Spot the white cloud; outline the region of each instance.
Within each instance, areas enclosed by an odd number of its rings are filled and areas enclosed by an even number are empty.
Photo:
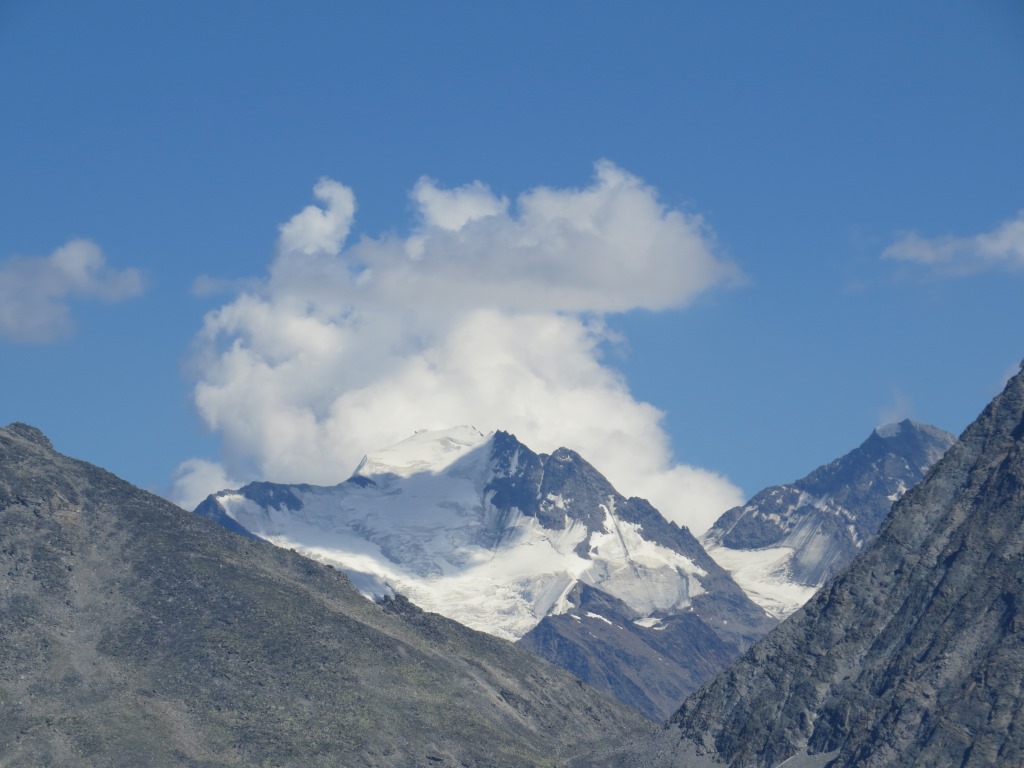
[[[239,483],[228,477],[221,465],[202,459],[189,459],[178,466],[173,482],[171,496],[179,505],[188,510],[194,510],[214,489],[218,490],[239,487]]]
[[[993,231],[971,237],[959,238],[949,236],[927,240],[916,233],[907,234],[885,249],[882,258],[919,263],[946,273],[959,275],[997,269],[1012,270],[1024,268],[1024,211],[1020,211],[1015,218],[1002,224]]]
[[[422,178],[411,192],[419,220],[409,237],[386,236],[345,244],[355,207],[353,193],[335,182],[322,180],[314,191],[324,207],[308,207],[282,227],[277,254],[261,287],[244,292],[206,317],[197,345],[195,403],[206,424],[221,434],[228,474],[287,482],[338,483],[349,475],[365,452],[394,443],[421,428],[444,428],[459,424],[511,431],[538,452],[565,446],[578,450],[626,494],[647,495],[662,511],[700,532],[728,507],[742,502],[740,491],[715,473],[674,464],[658,408],[635,400],[621,375],[601,362],[601,347],[611,338],[600,318],[603,314],[641,308],[656,310],[683,306],[711,287],[739,278],[738,269],[715,256],[712,236],[699,217],[661,206],[653,189],[610,163],[600,162],[592,185],[578,190],[533,189],[511,203],[478,182],[448,191]],[[220,481],[200,465],[194,473],[184,465],[179,479],[199,487],[199,470]]]
[[[418,204],[424,224],[429,227],[435,227],[453,232],[459,230],[472,221],[505,213],[510,202],[504,197],[499,199],[492,194],[487,186],[478,181],[452,190],[440,190],[434,181],[423,176],[414,188],[411,197]]]
[[[280,227],[279,251],[286,253],[300,253],[308,255],[320,252],[337,252],[349,233],[355,210],[355,199],[351,190],[329,179],[323,178],[314,186],[314,197],[326,204],[326,209],[311,205]]]
[[[0,263],[0,337],[19,342],[49,342],[67,333],[72,329],[69,301],[76,298],[92,298],[115,302],[142,293],[141,273],[134,269],[116,270],[107,266],[99,246],[87,240],[72,240],[47,257],[25,258],[15,257]]]

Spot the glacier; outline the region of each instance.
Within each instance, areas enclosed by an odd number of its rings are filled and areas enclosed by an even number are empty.
[[[495,481],[520,476],[526,446],[514,445],[496,460],[495,453],[510,441],[507,433],[484,433],[468,425],[446,430],[420,431],[403,441],[367,455],[349,480],[334,487],[290,486],[277,492],[277,497],[228,490],[212,497],[228,517],[251,534],[345,571],[366,596],[375,599],[399,592],[425,610],[443,614],[469,627],[517,641],[547,615],[568,611],[565,595],[579,582],[595,586],[622,600],[645,617],[684,610],[705,590],[700,581],[708,573],[683,553],[644,537],[642,526],[619,519],[612,494],[585,516],[573,515],[574,500],[552,492],[534,500],[542,514],[528,514],[515,505],[497,506]]]

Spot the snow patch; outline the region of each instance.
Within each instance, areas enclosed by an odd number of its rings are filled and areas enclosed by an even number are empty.
[[[908,489],[904,481],[902,479],[898,481],[898,486],[895,492],[887,496],[888,500],[894,503],[905,494]],[[923,470],[921,474],[925,474]]]
[[[594,565],[582,575],[583,580],[622,600],[644,615],[684,609],[690,605],[692,598],[705,592],[697,577],[707,576],[706,572],[690,560],[677,552],[645,539],[640,525],[619,520],[615,515],[614,499],[609,498],[607,505],[600,505],[606,516],[603,523],[604,533],[596,532],[591,536],[589,553]]]
[[[568,598],[569,595],[578,582],[573,581],[568,584],[559,597],[552,606],[549,613],[553,615],[559,615],[567,613],[576,607]]]
[[[789,564],[795,552],[791,547],[778,547],[748,550],[736,550],[725,547],[709,549],[710,556],[727,571],[752,600],[774,617],[782,619],[794,612],[800,607],[816,592],[816,588],[795,582],[789,576]]]
[[[548,493],[545,500],[556,508],[565,511],[570,500],[567,500],[559,494]]]
[[[657,631],[663,631],[668,627],[663,623],[661,618],[652,616],[635,620],[633,623],[636,625],[646,629],[651,629]]]
[[[493,432],[485,434],[473,427],[465,425],[446,430],[419,430],[410,437],[392,446],[366,455],[354,473],[373,480],[376,476],[407,478],[424,472],[438,474],[447,469],[468,451],[480,446],[493,436]]]

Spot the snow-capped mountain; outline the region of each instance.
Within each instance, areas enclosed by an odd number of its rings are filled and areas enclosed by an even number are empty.
[[[726,511],[701,539],[712,557],[728,570],[754,601],[779,618],[785,618],[806,602],[826,581],[847,565],[878,530],[894,502],[924,477],[930,467],[938,461],[955,441],[955,436],[931,426],[907,420],[877,428],[860,447],[791,484],[770,487],[757,494],[744,505]]]
[[[565,651],[579,641],[574,626],[583,619],[617,627],[634,647],[646,635],[663,650],[669,627],[691,625],[675,643],[679,663],[700,670],[655,703],[641,691],[630,702],[653,718],[671,712],[683,696],[767,631],[775,622],[753,603],[687,530],[667,521],[646,500],[623,497],[576,452],[562,448],[549,455],[535,453],[505,431],[484,434],[469,426],[440,431],[422,431],[394,446],[367,455],[350,479],[334,487],[258,483],[209,497],[195,512],[236,529],[340,568],[369,598],[399,592],[422,608],[503,638],[518,641],[544,622],[545,643],[524,642],[589,681],[590,672],[572,667],[580,655]],[[599,604],[619,606],[613,619],[585,606]],[[662,678],[673,676],[664,664],[646,673]],[[618,696],[606,674],[596,683]],[[670,622],[670,618],[687,614],[686,622]],[[579,599],[585,586],[589,601]]]

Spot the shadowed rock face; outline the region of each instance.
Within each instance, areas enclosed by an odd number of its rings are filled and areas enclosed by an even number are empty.
[[[512,644],[468,629],[395,598],[380,605],[366,601],[339,572],[262,542],[240,537],[124,482],[99,468],[56,454],[38,430],[14,424],[0,433],[0,763],[12,766],[412,766],[553,766],[574,752],[639,733],[647,727],[638,716]]]
[[[878,535],[846,571],[724,673],[691,697],[658,736],[612,756],[580,765],[698,765],[694,754],[731,766],[773,767],[798,754],[805,765],[828,765],[832,768],[899,766],[1004,766],[1024,764],[1024,507],[1024,375],[1022,371],[967,430],[926,479],[897,502]]]

